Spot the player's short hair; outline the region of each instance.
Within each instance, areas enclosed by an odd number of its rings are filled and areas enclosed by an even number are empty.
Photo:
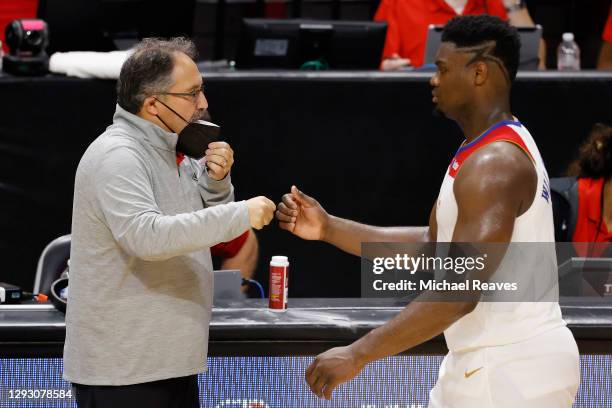
[[[457,16],[450,20],[445,26],[442,35],[442,41],[454,43],[459,48],[477,46],[494,40],[495,44],[495,48],[491,51],[491,55],[500,59],[508,73],[511,82],[515,79],[519,67],[521,41],[517,30],[506,22],[497,17],[488,15],[471,15],[469,16]]]

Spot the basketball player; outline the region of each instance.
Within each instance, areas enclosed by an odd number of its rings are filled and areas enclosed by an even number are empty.
[[[455,17],[445,27],[436,63],[437,71],[430,81],[434,103],[439,112],[457,122],[466,138],[453,159],[444,178],[438,198],[432,210],[428,227],[374,227],[328,215],[319,203],[293,186],[290,193],[285,195],[276,213],[280,227],[304,239],[323,240],[349,253],[360,255],[362,242],[462,242],[477,243],[554,242],[552,210],[548,192],[548,176],[537,146],[528,131],[511,113],[509,99],[511,86],[518,69],[520,42],[517,31],[496,17],[484,16]],[[524,408],[571,407],[579,384],[579,356],[575,340],[563,321],[558,302],[537,302],[504,304],[473,301],[461,302],[419,302],[412,302],[393,319],[348,346],[334,348],[317,356],[306,372],[306,379],[312,391],[320,397],[331,398],[333,389],[356,376],[367,363],[405,351],[444,332],[449,351],[440,368],[438,381],[430,394],[430,407],[456,407],[467,408],[500,407]]]

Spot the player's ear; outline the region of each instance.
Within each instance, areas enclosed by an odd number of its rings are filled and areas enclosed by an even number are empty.
[[[481,86],[485,83],[487,78],[489,74],[487,64],[483,61],[476,61],[473,66],[474,84],[477,86]]]

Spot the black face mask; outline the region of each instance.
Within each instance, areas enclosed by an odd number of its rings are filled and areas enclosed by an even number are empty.
[[[201,159],[205,155],[205,151],[210,143],[214,142],[219,140],[220,130],[219,126],[210,122],[202,120],[197,120],[193,122],[189,122],[174,110],[160,100],[156,98],[162,104],[188,124],[178,135],[178,139],[176,147],[176,151],[197,160]],[[158,118],[167,128],[172,130],[163,120],[159,115],[156,115]]]

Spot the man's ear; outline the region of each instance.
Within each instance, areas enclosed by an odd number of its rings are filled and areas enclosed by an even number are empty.
[[[473,64],[474,82],[475,86],[482,86],[486,81],[489,75],[488,68],[487,64],[483,61],[478,61]]]
[[[157,104],[157,100],[155,97],[151,96],[145,99],[143,103],[142,110],[144,112],[152,116],[157,116],[158,112]]]

